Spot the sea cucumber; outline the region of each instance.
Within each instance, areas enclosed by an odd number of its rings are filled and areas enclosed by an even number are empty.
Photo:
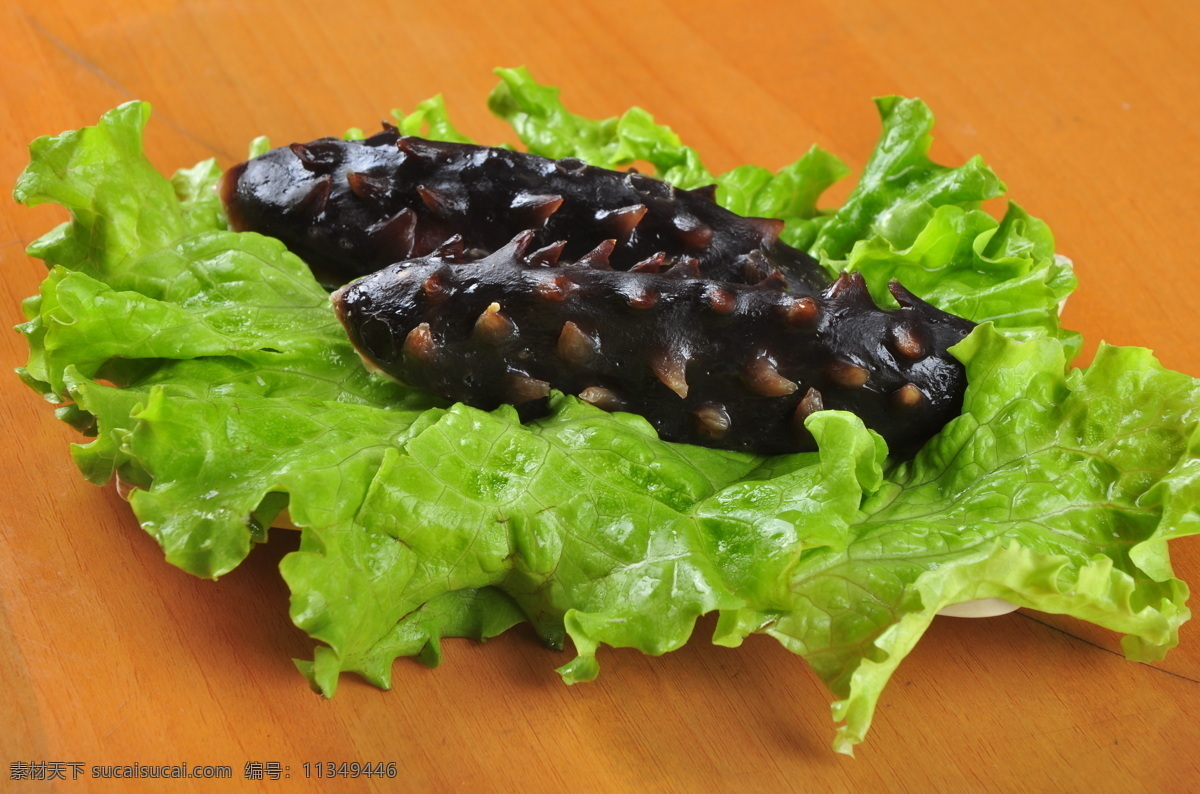
[[[596,168],[573,158],[557,160],[504,149],[403,136],[388,124],[383,131],[359,142],[330,138],[274,149],[228,170],[219,189],[232,229],[257,232],[278,238],[308,264],[322,284],[332,288],[401,260],[425,256],[454,235],[462,237],[466,256],[477,258],[498,249],[523,230],[535,230],[535,248],[565,240],[564,256],[574,260],[609,238],[616,241],[609,258],[613,268],[625,271],[659,253],[668,258],[692,256],[704,278],[742,283],[782,279],[793,294],[816,295],[828,284],[829,276],[810,255],[778,241],[782,220],[741,217],[714,203],[715,185],[687,191],[642,174]]]
[[[335,292],[334,307],[365,361],[413,387],[488,410],[504,402],[535,409],[554,388],[602,408],[640,413],[667,440],[772,454],[815,448],[803,420],[815,410],[840,409],[854,412],[901,456],[912,452],[960,411],[965,384],[964,368],[946,350],[968,333],[974,324],[936,309],[893,282],[889,287],[901,308],[884,311],[874,303],[860,274],[844,274],[817,295],[799,296],[766,282],[749,285],[698,276],[695,258],[649,257],[650,264],[627,273],[611,269],[611,243],[571,259],[558,244],[534,249],[541,235],[530,229],[482,260],[469,262],[457,238],[434,252],[388,267]]]

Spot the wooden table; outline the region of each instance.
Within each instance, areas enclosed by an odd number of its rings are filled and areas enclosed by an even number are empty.
[[[113,489],[84,484],[66,453],[75,433],[12,376],[0,380],[7,452],[0,518],[0,790],[49,791],[54,784],[10,781],[13,761],[229,764],[236,780],[144,784],[143,790],[614,790],[1194,790],[1200,766],[1200,636],[1190,623],[1164,662],[1141,666],[1119,657],[1114,636],[1084,623],[1026,611],[988,620],[939,619],[887,688],[869,738],[854,761],[831,752],[830,696],[800,660],[760,635],[736,651],[707,645],[705,622],[688,648],[661,658],[605,649],[600,680],[568,689],[553,670],[565,660],[519,629],[486,644],[452,641],[440,670],[397,662],[395,691],[382,692],[347,676],[333,701],[312,694],[289,659],[311,657],[311,642],[287,620],[287,590],[274,568],[297,540],[284,531],[219,583],[198,580],[167,565]],[[389,111],[442,91],[461,127],[481,141],[513,136],[483,105],[496,66],[526,64],[539,79],[562,87],[570,108],[596,117],[641,104],[698,148],[714,171],[749,161],[777,168],[816,142],[860,168],[878,132],[872,95],[921,95],[937,113],[935,156],[945,163],[982,152],[1026,209],[1048,221],[1082,278],[1064,321],[1087,335],[1086,357],[1100,340],[1153,347],[1168,367],[1200,375],[1196,218],[1200,162],[1200,6],[1194,3],[885,2],[717,3],[650,0],[579,3],[196,2],[151,0],[105,3],[11,0],[0,9],[5,46],[0,81],[0,184],[12,186],[32,137],[89,124],[121,101],[144,97],[156,107],[148,136],[151,159],[166,171],[212,156],[230,165],[257,134],[285,143],[372,124]],[[5,199],[0,216],[4,323],[20,322],[19,299],[34,293],[43,271],[22,248],[63,217],[55,208],[23,209]],[[396,760],[398,782],[305,780],[304,762]],[[1178,576],[1200,584],[1200,542],[1191,537],[1173,546]],[[243,781],[246,762],[277,762],[291,769],[288,780]],[[0,334],[5,367],[24,362],[23,341]],[[81,779],[58,790],[117,789]]]

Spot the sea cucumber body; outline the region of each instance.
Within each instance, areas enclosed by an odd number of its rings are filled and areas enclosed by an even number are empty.
[[[801,298],[768,285],[742,285],[702,278],[678,278],[672,271],[623,273],[584,257],[584,264],[548,265],[533,252],[528,234],[476,264],[439,253],[389,267],[340,290],[333,297],[338,314],[363,358],[404,383],[487,410],[504,403],[535,407],[554,388],[605,408],[641,414],[668,440],[773,454],[813,449],[813,440],[802,422],[814,410],[841,409],[854,412],[902,455],[914,450],[960,411],[965,381],[963,367],[945,350],[968,333],[973,324],[929,306],[894,284],[900,309],[882,310],[873,303],[859,275],[844,275],[816,297]]]
[[[553,160],[526,153],[476,145],[427,141],[387,129],[362,141],[329,138],[275,149],[228,170],[219,188],[232,228],[275,236],[306,261],[324,284],[336,286],[399,261],[428,254],[453,235],[462,236],[467,255],[482,256],[498,249],[523,230],[536,230],[535,247],[565,240],[565,257],[577,258],[608,238],[616,240],[610,259],[613,268],[625,271],[659,252],[670,258],[686,255],[696,259],[702,277],[752,284],[777,267],[793,293],[814,295],[828,283],[828,275],[809,255],[777,241],[782,221],[738,216],[714,203],[711,188],[687,192],[645,175],[594,168],[574,159]]]

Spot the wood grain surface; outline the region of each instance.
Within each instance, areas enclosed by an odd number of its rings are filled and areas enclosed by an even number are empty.
[[[348,677],[328,702],[309,690],[290,658],[311,658],[312,643],[287,618],[287,592],[275,566],[298,541],[282,531],[221,582],[201,581],[168,566],[112,489],[86,485],[67,454],[75,433],[12,375],[0,379],[0,410],[7,444],[0,507],[0,790],[300,791],[811,790],[1187,791],[1200,786],[1200,633],[1185,624],[1180,647],[1152,666],[1124,661],[1113,634],[1078,621],[1026,611],[988,620],[939,619],[895,674],[856,760],[833,754],[828,692],[799,659],[761,635],[734,651],[707,644],[714,623],[704,620],[687,648],[660,658],[605,648],[597,682],[567,688],[553,669],[566,660],[520,628],[488,643],[448,642],[444,666],[432,671],[402,659],[390,693]],[[639,104],[670,125],[718,171],[747,161],[778,168],[816,142],[861,168],[878,132],[872,96],[894,93],[925,98],[937,115],[935,158],[952,163],[981,152],[1028,211],[1047,220],[1081,277],[1064,322],[1087,335],[1086,357],[1100,340],[1152,347],[1168,367],[1200,375],[1196,222],[1200,160],[1200,3],[1070,2],[687,2],[683,0],[427,3],[284,0],[241,2],[9,0],[0,6],[4,67],[0,74],[0,185],[13,185],[33,137],[87,125],[117,103],[140,97],[155,105],[147,140],[152,161],[166,172],[211,156],[231,165],[257,134],[285,143],[372,125],[389,111],[442,92],[461,128],[480,141],[512,140],[511,131],[485,111],[494,67],[524,64],[541,80],[561,87],[572,110],[599,117]],[[43,268],[22,249],[64,217],[56,207],[24,208],[0,198],[1,313],[6,326],[20,322],[19,301],[36,291]],[[229,781],[20,783],[9,779],[11,762],[228,764],[235,776]],[[302,763],[395,760],[397,781],[306,781]],[[1178,577],[1200,585],[1200,542],[1190,537],[1172,547]],[[246,782],[243,766],[254,761],[288,766],[287,780]],[[0,339],[6,368],[24,362],[23,339],[7,332]]]

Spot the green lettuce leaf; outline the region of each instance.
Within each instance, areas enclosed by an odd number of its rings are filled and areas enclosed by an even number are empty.
[[[750,633],[768,633],[805,659],[835,693],[841,752],[863,739],[887,678],[942,606],[994,595],[1027,607],[1077,616],[1124,633],[1130,658],[1153,659],[1176,643],[1188,589],[1171,574],[1167,541],[1197,532],[1200,467],[1196,381],[1162,369],[1145,350],[1103,348],[1089,369],[1066,372],[1078,340],[1057,326],[1056,308],[1075,283],[1044,225],[1015,206],[998,222],[978,208],[1001,185],[977,159],[952,169],[927,159],[931,118],[920,102],[883,100],[885,135],[848,203],[834,211],[817,210],[819,197],[845,167],[818,149],[776,173],[748,165],[713,178],[675,134],[636,108],[617,119],[594,121],[566,112],[555,89],[537,85],[524,70],[505,70],[491,103],[532,150],[611,166],[645,161],[683,188],[719,183],[718,199],[740,211],[785,218],[788,238],[805,244],[832,268],[859,268],[880,297],[888,278],[984,324],[956,349],[970,380],[963,413],[908,463],[895,464],[881,439],[849,414],[821,411],[808,419],[820,452],[764,457],[663,442],[639,416],[604,413],[569,396],[553,395],[551,415],[526,425],[508,407],[490,413],[443,403],[365,371],[305,266],[274,239],[228,231],[211,189],[220,175],[210,162],[165,178],[147,164],[140,146],[149,106],[134,102],[107,113],[97,126],[36,141],[15,193],[23,203],[57,202],[72,218],[29,248],[52,268],[38,295],[24,303],[30,357],[20,376],[91,439],[71,452],[90,482],[126,482],[133,511],[173,564],[200,576],[218,577],[242,561],[285,507],[301,534],[300,548],[282,560],[294,622],[320,643],[311,662],[296,662],[316,689],[332,696],[344,671],[386,687],[400,655],[437,663],[443,637],[489,638],[524,620],[553,648],[571,640],[576,655],[560,669],[568,683],[592,679],[604,644],[663,654],[687,642],[700,615],[719,613],[715,642],[734,646]],[[402,131],[464,141],[437,97],[396,118]]]
[[[183,223],[186,230],[194,233],[213,230],[226,230],[228,226],[216,189],[218,181],[223,173],[214,159],[208,159],[191,168],[180,169],[172,176],[171,181],[183,214]]]
[[[969,383],[963,414],[865,500],[850,530],[854,538],[844,553],[822,552],[805,560],[791,580],[792,591],[810,595],[800,613],[779,616],[767,631],[804,656],[843,700],[835,706],[835,718],[847,720],[835,746],[846,751],[864,735],[883,684],[941,607],[973,599],[998,597],[1039,611],[1068,614],[1123,633],[1126,655],[1139,661],[1155,660],[1178,642],[1178,626],[1188,618],[1186,585],[1173,578],[1163,553],[1164,537],[1178,536],[1181,526],[1164,523],[1167,518],[1195,512],[1197,416],[1200,382],[1162,368],[1145,349],[1102,347],[1091,367],[1064,375],[1063,345],[1047,338],[1020,344],[983,325],[954,350],[967,366]],[[856,609],[848,618],[860,640],[872,643],[867,655],[847,645],[847,627],[831,622],[828,587],[844,597],[854,587],[870,593],[871,610]]]
[[[855,244],[876,232],[901,245],[911,242],[911,237],[922,228],[930,210],[937,207],[951,205],[967,209],[977,208],[982,201],[1000,195],[1005,187],[979,157],[973,157],[961,167],[951,168],[933,162],[927,157],[932,141],[933,115],[922,101],[892,96],[876,100],[883,126],[880,139],[851,195],[822,229],[812,247],[823,258],[836,260],[846,255]]]
[[[469,139],[460,133],[450,121],[447,109],[441,94],[420,103],[414,111],[407,114],[395,109],[391,112],[397,121],[397,127],[403,135],[414,135],[447,142],[470,143]]]
[[[814,254],[832,275],[845,269],[862,271],[878,303],[894,306],[886,284],[895,277],[920,297],[944,309],[977,322],[990,322],[1020,340],[1046,334],[1064,341],[1073,359],[1082,344],[1078,334],[1060,328],[1057,315],[1076,283],[1069,260],[1054,255],[1054,242],[1047,225],[1013,205],[1000,223],[979,208],[982,202],[1001,194],[1005,186],[978,156],[957,167],[942,166],[929,158],[934,116],[921,101],[890,96],[877,101],[883,127],[880,140],[848,200],[834,212],[817,209],[823,192],[850,171],[838,158],[814,146],[799,160],[776,171],[745,164],[716,177],[703,167],[698,154],[641,108],[632,108],[620,117],[594,121],[569,112],[559,98],[559,89],[538,84],[524,68],[496,70],[503,80],[488,99],[492,110],[511,124],[530,151],[553,158],[574,157],[611,169],[648,161],[658,176],[683,189],[716,183],[718,203],[739,214],[784,219],[783,241]]]
[[[652,164],[656,176],[686,190],[716,184],[718,202],[736,213],[784,219],[789,231],[785,235],[792,244],[804,248],[827,216],[819,211],[816,203],[828,187],[848,174],[849,170],[837,157],[814,146],[802,158],[774,173],[760,166],[744,165],[716,177],[704,167],[695,149],[685,146],[670,128],[656,123],[651,115],[640,108],[631,108],[618,119],[590,120],[568,111],[559,99],[559,89],[540,84],[524,68],[496,70],[503,82],[489,96],[489,108],[510,123],[530,152],[553,158],[575,157],[603,168],[621,168],[640,162]]]
[[[1078,354],[1082,341],[1079,333],[1060,328],[1058,312],[1077,283],[1069,260],[1055,254],[1053,237],[1045,223],[1028,215],[1017,204],[1011,204],[1001,222],[981,210],[945,205],[931,210],[911,242],[899,244],[880,234],[856,243],[842,267],[864,273],[876,301],[882,305],[892,301],[886,284],[896,278],[918,295],[949,312],[979,322],[990,322],[1013,339],[1030,339],[1045,335],[1060,340],[1066,348],[1068,362]]]

